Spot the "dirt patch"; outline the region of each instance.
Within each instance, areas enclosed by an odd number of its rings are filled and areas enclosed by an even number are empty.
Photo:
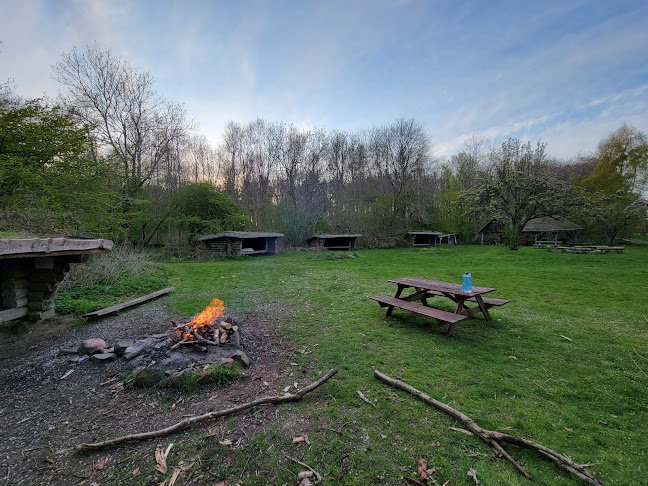
[[[266,307],[248,315],[240,315],[242,348],[253,362],[244,377],[227,386],[205,385],[190,393],[174,390],[123,389],[124,364],[122,360],[109,363],[72,363],[69,356],[58,356],[60,348],[76,348],[85,338],[98,337],[110,343],[125,338],[136,339],[169,330],[172,322],[163,305],[151,304],[120,315],[88,324],[65,316],[39,324],[24,326],[16,333],[6,329],[0,330],[0,444],[0,484],[24,485],[65,484],[83,485],[106,484],[102,477],[104,470],[119,463],[130,472],[150,465],[156,442],[146,441],[96,453],[79,453],[74,450],[77,444],[166,427],[190,415],[196,415],[242,403],[264,396],[282,394],[284,387],[294,381],[283,357],[286,349],[272,326],[286,311],[279,306]],[[242,414],[236,424],[237,431],[224,431],[222,423],[207,423],[204,432],[233,437],[254,437],[256,428],[262,428],[274,419],[275,411],[268,409]],[[180,442],[185,431],[164,442]]]

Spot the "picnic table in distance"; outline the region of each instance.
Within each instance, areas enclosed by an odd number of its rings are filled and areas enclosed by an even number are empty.
[[[439,323],[449,323],[447,337],[453,337],[457,323],[473,315],[481,312],[487,321],[493,320],[488,311],[490,307],[505,305],[509,300],[483,297],[482,295],[497,290],[493,288],[473,286],[471,292],[463,292],[461,284],[423,279],[412,277],[404,277],[387,281],[397,284],[397,290],[394,297],[382,295],[369,298],[378,302],[381,307],[388,307],[386,316],[390,316],[395,307],[436,319]],[[455,312],[449,312],[429,306],[428,300],[435,297],[443,297],[448,298],[456,303]],[[406,296],[402,296],[403,291],[411,287],[414,291]],[[468,307],[467,302],[476,303],[475,307]],[[415,303],[420,300],[421,304]]]

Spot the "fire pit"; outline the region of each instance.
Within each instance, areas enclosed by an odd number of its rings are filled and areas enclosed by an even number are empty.
[[[175,335],[171,338],[177,340],[176,346],[184,344],[193,344],[200,343],[210,345],[214,345],[223,344],[229,341],[237,347],[240,347],[240,336],[238,332],[238,325],[235,319],[230,317],[220,320],[224,315],[225,306],[222,300],[214,298],[204,310],[194,316],[191,320],[184,324],[175,326]]]
[[[177,381],[178,374],[193,371],[201,372],[214,365],[220,365],[230,369],[237,360],[245,367],[249,366],[250,360],[242,349],[238,322],[234,317],[223,315],[226,307],[220,299],[214,298],[206,308],[184,324],[171,320],[173,326],[169,331],[135,340],[131,339],[122,339],[111,345],[98,338],[87,339],[76,349],[61,349],[59,355],[77,355],[69,358],[71,362],[80,363],[87,360],[97,363],[114,363],[108,366],[119,364],[122,370],[131,370],[135,378],[135,385],[149,386],[169,384]],[[147,379],[138,380],[138,377]]]

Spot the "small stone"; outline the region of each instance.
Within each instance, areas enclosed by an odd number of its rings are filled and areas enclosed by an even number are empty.
[[[134,340],[132,339],[120,339],[122,340],[118,340],[114,347],[115,348],[115,352],[119,357],[123,356],[126,349],[134,344]]]
[[[241,362],[245,367],[249,367],[249,366],[251,362],[249,358],[243,351],[239,350],[233,353],[230,357],[233,360]]]
[[[77,350],[78,354],[86,354],[91,355],[97,353],[101,353],[103,349],[107,348],[107,344],[103,339],[97,338],[91,338],[83,341]]]
[[[90,356],[90,360],[95,363],[105,363],[114,361],[117,359],[117,355],[114,353],[98,353]]]
[[[141,353],[145,349],[149,347],[153,342],[153,340],[147,339],[142,339],[144,340],[139,340],[127,348],[124,352],[123,357],[125,360],[129,360],[135,357]]]
[[[230,341],[236,348],[240,348],[240,335],[238,331],[239,330],[234,330],[230,336]]]
[[[227,369],[232,369],[233,363],[234,363],[234,359],[230,358],[221,358],[220,363],[223,366]]]
[[[67,348],[63,347],[65,348],[60,348],[58,352],[58,356],[73,355],[78,354],[78,347],[77,349],[71,348]]]

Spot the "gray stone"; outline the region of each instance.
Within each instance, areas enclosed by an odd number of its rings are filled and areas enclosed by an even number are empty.
[[[239,332],[236,330],[231,333],[230,337],[230,341],[236,348],[240,348],[241,347],[240,342],[240,336]]]
[[[238,350],[231,354],[230,357],[232,359],[241,362],[245,367],[249,367],[249,366],[251,362],[249,358],[243,351],[239,350]]]
[[[58,354],[57,356],[74,355],[78,354],[78,349],[64,347],[59,349]]]
[[[157,367],[149,367],[139,371],[135,373],[133,383],[134,387],[142,388],[146,388],[155,386],[159,383],[166,378],[166,373],[164,369]]]
[[[98,353],[90,356],[90,360],[95,363],[105,363],[114,361],[117,359],[117,355],[114,353]]]
[[[124,352],[123,357],[125,360],[129,360],[139,355],[140,353],[153,344],[154,341],[149,339],[142,339],[144,340],[139,340],[127,348]]]
[[[97,338],[90,338],[92,339],[87,339],[81,344],[77,350],[78,354],[87,354],[89,355],[97,353],[101,353],[103,349],[107,348],[107,344],[103,339]]]
[[[126,349],[134,344],[134,340],[132,339],[120,339],[122,340],[118,340],[114,347],[115,351],[115,352],[119,357],[123,356]]]
[[[230,358],[221,358],[219,363],[227,369],[231,369],[233,365],[234,361],[234,359]]]

